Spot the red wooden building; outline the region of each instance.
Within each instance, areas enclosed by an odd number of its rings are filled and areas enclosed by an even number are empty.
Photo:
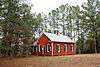
[[[66,36],[59,34],[60,35],[49,33],[42,33],[42,34],[38,39],[33,48],[33,54],[36,55],[46,55],[50,56],[63,55],[75,54],[76,52],[76,47],[74,41],[72,40],[67,36]]]

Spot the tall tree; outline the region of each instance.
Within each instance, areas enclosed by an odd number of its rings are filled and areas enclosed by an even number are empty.
[[[100,6],[100,1],[99,0],[87,0],[87,3],[85,3],[84,5],[82,5],[83,10],[82,10],[82,22],[84,22],[84,25],[83,26],[85,26],[85,29],[87,31],[87,33],[91,33],[93,36],[92,38],[93,38],[94,41],[94,48],[96,49],[94,51],[95,51],[95,53],[97,53],[97,46],[100,45],[98,44],[99,40],[97,39],[97,35],[98,35],[98,30],[100,28],[99,24],[100,20],[98,20],[98,17],[100,19],[99,14],[97,13],[97,10],[99,10],[100,9],[100,7],[97,6]],[[92,32],[92,33],[91,32]]]
[[[0,12],[2,12],[0,16],[1,17],[0,20],[1,18],[0,23],[1,23],[0,26],[2,29],[4,35],[2,36],[4,36],[4,40],[6,40],[6,43],[11,45],[11,44],[13,40],[14,37],[15,39],[21,37],[22,34],[24,37],[32,37],[33,33],[33,29],[37,28],[35,27],[38,26],[39,22],[37,24],[37,18],[34,18],[33,14],[31,14],[31,7],[27,4],[21,0],[1,0],[0,5],[1,9]]]

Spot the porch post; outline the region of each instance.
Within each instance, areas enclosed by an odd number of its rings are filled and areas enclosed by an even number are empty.
[[[42,47],[42,53],[44,56],[44,44]]]
[[[52,51],[51,49],[52,55],[53,57],[53,42],[51,42],[51,47]]]
[[[39,46],[39,53],[40,51],[40,44]]]
[[[36,45],[36,52],[38,52],[37,47]]]

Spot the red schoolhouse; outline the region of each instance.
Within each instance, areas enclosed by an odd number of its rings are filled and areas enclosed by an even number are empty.
[[[41,34],[41,35],[36,42],[33,48],[33,54],[36,55],[42,55],[40,56],[44,55],[51,56],[55,56],[60,55],[58,56],[65,55],[72,55],[76,53],[76,46],[74,41],[67,36],[60,34],[56,35],[58,34],[46,33],[45,32]]]

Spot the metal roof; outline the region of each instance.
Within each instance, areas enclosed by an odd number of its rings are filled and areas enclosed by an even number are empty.
[[[45,32],[41,33],[44,34],[52,41],[59,42],[66,42],[75,43],[72,39],[67,36],[60,34],[56,35],[58,34],[49,33]]]

